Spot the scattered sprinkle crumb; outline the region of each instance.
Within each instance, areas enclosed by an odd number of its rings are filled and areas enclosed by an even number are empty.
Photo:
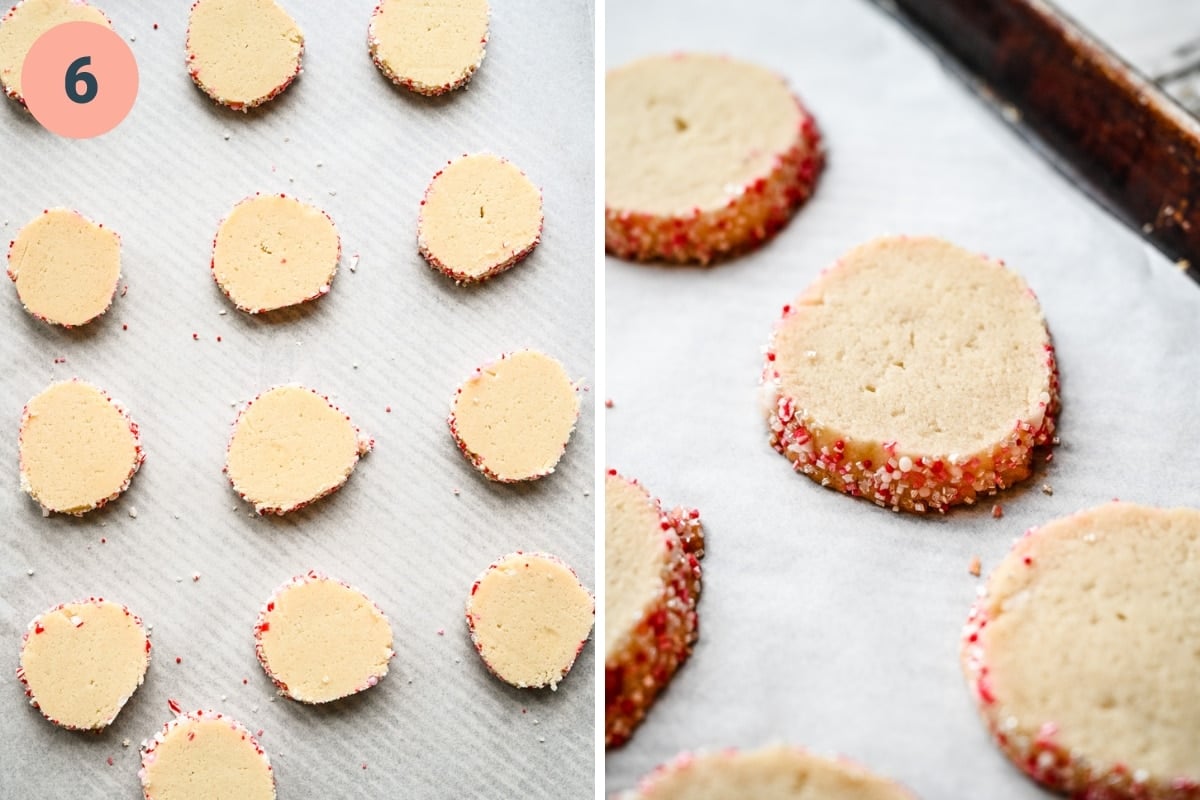
[[[123,331],[127,331],[128,329],[128,325],[127,323],[123,323],[122,325],[122,329]]]
[[[227,700],[227,695],[222,695],[221,697],[221,701],[224,702]]]
[[[360,255],[356,253],[352,257],[350,263],[349,268],[351,272],[356,272],[357,270],[360,259]]]
[[[107,541],[106,537],[101,537],[100,542],[101,544],[105,544],[108,542]]]
[[[247,685],[248,683],[248,678],[245,678],[245,676],[242,680],[243,685]]]
[[[981,562],[980,557],[976,556],[971,559],[968,568],[968,572],[975,577],[979,577],[981,573]]]
[[[586,490],[583,492],[583,496],[588,497],[590,497],[590,491]]]
[[[26,574],[31,577],[35,574],[34,570],[31,568],[26,570]]]
[[[154,30],[158,30],[159,26],[157,22],[156,22],[154,23],[153,24],[153,28]]]
[[[366,770],[368,766],[367,762],[363,762],[361,765],[361,769],[364,770]]]
[[[1182,271],[1186,271],[1191,267],[1190,263],[1188,259],[1181,259],[1176,262],[1176,267]]]
[[[177,583],[181,583],[183,580],[182,576],[177,576],[176,575],[175,580]]]
[[[534,725],[538,725],[539,724],[539,720],[535,718],[532,721]]]
[[[319,161],[315,163],[317,168],[322,168],[323,166],[323,162]]]
[[[192,574],[192,580],[193,582],[197,582],[199,581],[201,577],[200,573],[197,572]]]
[[[110,755],[106,760],[107,765],[111,767],[112,766],[114,765],[114,761],[112,757]]]
[[[1041,490],[1044,494],[1048,496],[1052,496],[1054,491],[1052,486],[1049,484],[1042,484]]]
[[[538,739],[539,743],[543,743],[545,742],[545,738],[541,736],[539,736]]]
[[[258,729],[255,735],[260,738],[262,737],[264,733],[264,729]]]
[[[54,358],[53,363],[57,364],[61,364],[66,362],[66,357],[58,357]]]
[[[182,662],[182,658],[178,656],[174,659],[176,664],[181,664]]]
[[[390,405],[385,407],[385,413],[391,413],[391,407]]]
[[[136,35],[130,35],[129,40],[132,42],[136,42]]]
[[[231,136],[230,132],[225,132],[223,135],[223,139],[226,141],[230,140]]]
[[[129,517],[136,519],[139,515],[135,506],[129,506],[128,513]]]
[[[227,310],[223,309],[222,309],[217,313],[222,316],[223,316],[227,314]]]
[[[199,339],[198,333],[194,332],[193,331],[192,336],[193,341],[198,341]]]
[[[175,520],[179,520],[180,519],[180,515],[177,511],[172,515]]]
[[[460,496],[461,492],[459,488],[455,487],[452,491],[455,496]]]
[[[999,519],[1003,517],[1003,509],[1001,505],[997,503],[993,505],[991,513],[992,517],[996,519]]]
[[[461,658],[457,657],[454,658],[456,664],[461,663]]]
[[[217,335],[216,338],[216,342],[220,343],[221,341],[222,343],[222,337],[221,335]]]
[[[125,297],[127,295],[128,289],[129,289],[128,284],[124,284],[122,287],[120,294],[121,297]]]
[[[436,632],[438,636],[444,636],[445,632],[445,628],[439,628]]]
[[[356,370],[359,368],[359,364],[356,362],[355,361],[352,365],[352,368]]]
[[[122,747],[127,748],[131,745],[130,739],[126,738],[122,740]]]
[[[252,708],[252,713],[258,713],[259,711],[259,705],[258,707],[257,705]]]
[[[331,196],[336,196],[337,192],[335,190],[331,190],[327,193]]]
[[[605,407],[610,409],[614,407],[614,403],[612,399],[611,398],[605,400]]]

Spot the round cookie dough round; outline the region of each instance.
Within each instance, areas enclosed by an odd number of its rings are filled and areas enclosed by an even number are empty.
[[[822,485],[897,510],[921,512],[972,502],[1029,477],[1035,447],[1052,443],[1059,398],[1055,355],[1037,299],[1021,277],[1003,265],[935,238],[880,238],[850,251],[783,310],[766,353],[761,394],[772,447],[787,457],[796,469]]]
[[[149,663],[151,645],[140,619],[122,605],[96,598],[82,602],[62,604],[35,618],[23,636],[17,675],[31,704],[55,725],[74,730],[100,730],[111,724],[135,690],[142,684]]]
[[[1108,800],[1182,800],[1200,793],[1200,714],[1200,683],[1195,679],[1196,655],[1200,650],[1200,580],[1193,566],[1200,562],[1200,510],[1164,509],[1114,502],[1031,529],[994,570],[963,631],[962,662],[971,691],[992,734],[1013,763],[1037,781],[1073,797],[1102,797]]]
[[[628,740],[656,698],[689,655],[698,634],[697,604],[701,586],[701,570],[698,559],[703,556],[704,540],[698,511],[676,508],[666,513],[641,485],[609,469],[605,483],[605,747],[621,746]]]
[[[461,157],[435,175],[424,197],[418,223],[418,249],[431,266],[461,283],[483,281],[510,268],[531,253],[540,240],[543,224],[542,196],[539,190],[516,166],[498,156],[479,154]]]
[[[679,54],[646,58],[609,72],[606,78],[605,249],[622,258],[703,263],[756,246],[775,234],[812,192],[824,160],[815,122],[777,74],[756,65],[715,55]]]
[[[241,201],[221,223],[215,236],[211,266],[213,276],[222,292],[242,311],[257,314],[299,304],[321,297],[329,292],[341,255],[340,238],[332,220],[325,212],[284,195],[258,195]]]
[[[346,415],[313,390],[294,384],[270,389],[251,401],[238,417],[228,446],[225,471],[235,491],[261,514],[284,514],[301,508],[337,490],[348,480],[360,457],[371,449],[372,441],[364,439]]]
[[[0,21],[0,84],[6,95],[24,105],[25,101],[22,92],[22,72],[25,59],[33,45],[42,35],[58,25],[71,22],[89,22],[111,28],[111,23],[102,11],[79,0],[20,0]]]
[[[189,73],[197,86],[216,102],[234,110],[247,111],[274,98],[288,87],[300,72],[305,38],[292,17],[274,0],[196,0],[190,12],[186,46]]]
[[[915,800],[911,794],[896,784],[872,774],[856,764],[842,759],[834,760],[814,756],[798,748],[775,746],[751,752],[727,750],[705,755],[685,754],[647,776],[636,790],[625,795],[625,800],[732,800],[750,797],[760,800]]]
[[[556,557],[544,554],[516,552],[492,563],[472,586],[466,605],[466,618],[474,645],[488,669],[500,679],[518,688],[538,688],[549,686],[553,691],[568,673],[586,642],[594,623],[594,600],[572,569]]]
[[[393,83],[424,95],[434,96],[446,93],[465,85],[481,64],[485,54],[488,34],[489,7],[487,0],[447,0],[437,3],[429,3],[422,0],[381,0],[373,13],[368,32],[369,51],[376,66]]]
[[[453,400],[448,423],[453,437],[461,450],[477,469],[490,479],[501,482],[512,482],[538,479],[551,473],[564,452],[578,417],[579,401],[576,389],[559,361],[537,351],[523,350],[502,356],[499,360],[477,369],[474,375],[460,386]]]
[[[274,800],[276,796],[274,775],[268,756],[255,739],[240,723],[213,711],[198,711],[173,718],[156,736],[142,743],[140,776],[145,800]]]
[[[294,578],[277,590],[260,612],[255,628],[256,654],[267,675],[285,695],[303,703],[325,703],[374,687],[388,672],[388,663],[394,655],[392,629],[385,615],[371,600],[353,587],[311,571]]]
[[[101,507],[124,492],[144,459],[137,426],[107,394],[93,385],[77,380],[54,383],[30,400],[23,410],[18,443],[21,488],[43,507],[43,511],[80,515]]]
[[[26,310],[36,318],[68,328],[85,324],[102,315],[111,304],[120,276],[120,238],[116,233],[72,210],[55,209],[44,212],[21,229],[9,246],[7,274],[14,283],[19,299]]]

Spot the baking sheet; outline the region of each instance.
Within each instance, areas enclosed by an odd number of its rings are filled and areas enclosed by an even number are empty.
[[[627,746],[606,756],[607,791],[625,790],[654,766],[683,750],[791,742],[825,754],[841,753],[907,785],[922,798],[989,800],[1048,797],[1007,762],[990,741],[965,687],[957,660],[959,633],[981,580],[967,573],[972,556],[981,556],[986,577],[1023,529],[1118,496],[1143,503],[1198,505],[1200,366],[1194,345],[1200,332],[1200,292],[1183,274],[1064,181],[895,22],[867,2],[800,2],[690,3],[682,26],[678,2],[611,0],[606,9],[606,59],[610,68],[647,54],[679,50],[717,51],[754,60],[782,72],[815,114],[829,146],[829,165],[812,200],[778,237],[756,253],[710,269],[654,267],[607,259],[606,390],[615,406],[605,412],[607,463],[643,483],[666,503],[698,506],[707,531],[699,641],[694,653]],[[769,447],[756,396],[761,354],[778,311],[842,253],[874,235],[935,234],[1002,259],[1023,274],[1040,298],[1058,351],[1063,386],[1062,443],[1027,483],[998,497],[1005,516],[993,520],[990,504],[924,517],[899,515],[824,489],[799,474]]]
[[[0,103],[0,236],[6,240],[45,206],[71,205],[122,233],[125,294],[99,322],[69,333],[28,318],[10,286],[0,296],[0,711],[0,797],[140,798],[137,745],[171,717],[166,701],[224,711],[257,732],[275,767],[280,797],[591,797],[594,784],[594,653],[590,643],[557,692],[513,690],[488,675],[470,644],[462,607],[473,579],[494,559],[515,549],[550,551],[572,563],[587,586],[594,587],[594,398],[584,391],[579,427],[555,475],[528,486],[487,483],[457,452],[444,422],[455,386],[478,365],[506,351],[530,345],[552,354],[589,387],[594,380],[594,5],[586,0],[561,1],[550,16],[533,0],[494,3],[487,57],[466,90],[429,100],[392,87],[366,55],[366,27],[376,0],[282,0],[308,36],[303,75],[281,97],[249,116],[218,109],[194,87],[182,65],[189,1],[138,3],[113,0],[102,4],[138,58],[142,85],[137,105],[119,129],[94,141],[70,142],[45,132],[11,102]],[[313,567],[359,586],[391,616],[398,652],[388,677],[369,692],[328,706],[309,707],[279,698],[255,660],[251,629],[260,604],[287,578]],[[153,659],[146,681],[110,729],[98,736],[59,731],[26,704],[15,676],[20,636],[31,617],[58,602],[92,594],[123,601],[153,625]],[[327,393],[378,444],[339,493],[286,518],[256,518],[220,474],[235,407],[277,382],[298,381]],[[74,376],[96,382],[126,404],[143,433],[148,459],[124,498],[82,519],[46,518],[18,488],[16,437],[21,406],[51,381]],[[457,287],[427,267],[415,249],[418,200],[432,176],[450,157],[482,149],[509,157],[545,190],[544,241],[524,264],[478,288]],[[257,191],[293,194],[327,209],[341,231],[345,255],[331,294],[309,307],[260,319],[241,315],[218,293],[207,269],[216,224],[238,200]]]

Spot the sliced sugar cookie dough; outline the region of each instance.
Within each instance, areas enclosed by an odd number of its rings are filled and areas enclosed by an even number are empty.
[[[56,512],[78,516],[103,506],[126,490],[145,457],[141,446],[138,425],[101,389],[82,381],[72,380],[53,384],[30,400],[23,410],[18,442],[21,489],[42,506],[44,513]]]
[[[485,55],[488,34],[489,8],[487,0],[445,0],[436,4],[423,0],[381,0],[374,12],[368,29],[368,48],[375,65],[392,82],[419,94],[434,96],[446,93],[465,85],[480,66]]]
[[[512,482],[538,479],[551,473],[564,453],[579,414],[579,401],[577,389],[560,363],[547,355],[531,350],[522,350],[501,356],[500,360],[476,369],[475,374],[459,387],[453,400],[448,422],[452,436],[465,456],[488,478],[500,482]]]
[[[743,752],[728,750],[702,755],[683,754],[645,777],[636,790],[624,795],[624,800],[730,800],[751,797],[760,800],[915,800],[914,796],[897,784],[877,776],[849,760],[818,757],[798,748],[782,746],[774,746],[755,751]]]
[[[284,514],[301,508],[337,490],[348,480],[360,457],[370,451],[374,442],[363,437],[347,416],[314,390],[295,385],[285,385],[268,390],[251,401],[238,417],[228,446],[225,471],[235,491],[261,514]]]
[[[332,220],[325,212],[286,195],[257,195],[241,201],[221,223],[214,239],[211,270],[218,287],[241,311],[256,314],[296,305],[321,297],[330,291],[341,255],[340,237]]]
[[[23,636],[17,675],[31,704],[55,725],[74,730],[100,730],[111,724],[134,692],[142,683],[149,664],[151,645],[140,619],[121,604],[97,598],[90,598],[83,602],[60,604],[34,619]]]
[[[962,663],[970,689],[985,722],[1005,754],[1034,780],[1073,797],[1112,800],[1182,800],[1200,797],[1200,683],[1196,679],[1197,654],[1200,650],[1200,578],[1194,566],[1200,562],[1200,511],[1186,508],[1164,509],[1114,502],[1033,528],[1021,538],[988,579],[984,595],[974,604],[963,632]]]
[[[1037,299],[1022,278],[1002,264],[935,238],[894,237],[874,240],[849,252],[784,309],[766,353],[761,394],[772,447],[792,461],[795,470],[828,487],[897,510],[921,512],[972,502],[1029,477],[1035,447],[1052,443],[1059,403],[1059,386],[1054,351]]]
[[[677,508],[669,512],[636,481],[625,478],[610,468],[605,481],[605,747],[618,747],[628,740],[656,698],[690,654],[698,633],[697,604],[701,586],[700,559],[704,552],[704,537],[698,510]]]
[[[274,773],[267,754],[243,725],[217,712],[200,710],[173,718],[156,736],[142,743],[140,778],[146,800],[272,800],[276,797]]]
[[[28,312],[38,319],[68,328],[85,324],[102,315],[110,306],[120,278],[120,237],[114,232],[74,211],[59,208],[46,211],[22,228],[9,246],[7,274],[14,284],[21,303]]]
[[[605,241],[608,252],[624,258],[704,263],[757,246],[775,234],[812,192],[823,162],[819,133],[812,118],[779,75],[756,65],[715,55],[679,54],[645,58],[609,72],[606,78]]]
[[[503,681],[519,688],[539,688],[549,686],[553,691],[567,675],[584,646],[593,627],[595,610],[594,599],[571,568],[556,557],[547,554],[518,552],[504,557],[490,565],[473,584],[466,605],[466,619],[474,645],[488,670]]]
[[[357,589],[313,571],[293,578],[277,590],[261,610],[255,627],[256,655],[266,674],[286,696],[305,703],[323,703],[342,698],[373,687],[387,674],[389,661],[394,655],[392,630],[388,619],[374,603]]]
[[[495,155],[478,154],[461,156],[435,175],[422,201],[418,224],[419,251],[432,267],[460,283],[482,281],[509,269],[532,252],[540,240],[543,224],[542,196],[537,187],[513,164]]]
[[[188,71],[196,85],[217,103],[234,110],[246,111],[269,101],[285,90],[300,73],[304,44],[303,34],[291,16],[274,0],[197,0],[191,8],[186,43]]]
[[[102,11],[79,0],[21,0],[0,19],[0,84],[6,95],[24,105],[25,101],[22,92],[22,71],[25,59],[33,45],[42,35],[58,25],[70,22],[89,22],[111,28],[111,23]]]

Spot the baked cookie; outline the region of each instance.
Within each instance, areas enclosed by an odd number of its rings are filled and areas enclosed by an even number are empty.
[[[755,246],[774,235],[811,193],[824,160],[816,124],[779,75],[750,63],[712,55],[677,54],[646,58],[609,72],[606,78],[605,241],[608,252],[624,258],[705,263]]]
[[[538,553],[525,554],[518,551],[491,564],[472,585],[466,604],[466,620],[476,649],[489,671],[505,682],[519,688],[539,688],[547,686],[554,690],[571,668],[586,642],[594,624],[594,600],[571,568],[554,556]]]
[[[274,0],[196,0],[191,9],[186,42],[188,72],[197,86],[216,102],[233,110],[247,111],[272,99],[285,90],[300,73],[304,44],[304,35],[290,15]]]
[[[897,510],[924,512],[972,502],[1029,477],[1034,448],[1052,441],[1059,404],[1059,385],[1054,352],[1037,299],[1020,276],[996,262],[935,238],[894,237],[874,240],[849,252],[784,309],[766,353],[761,394],[772,447],[792,461],[794,468],[822,485]]]
[[[488,34],[489,7],[487,0],[447,0],[432,4],[424,0],[382,0],[374,11],[368,30],[368,47],[373,61],[383,74],[395,84],[424,95],[434,96],[446,93],[465,85],[481,64],[485,54]]]
[[[704,555],[704,539],[698,511],[677,508],[668,513],[641,485],[609,469],[605,484],[605,747],[614,747],[625,743],[677,669],[687,659],[698,634],[697,603],[701,586],[701,570],[698,559]]]
[[[465,456],[488,478],[500,482],[513,482],[538,479],[551,473],[564,452],[579,414],[579,401],[576,387],[558,361],[537,351],[523,350],[503,355],[496,361],[476,369],[475,374],[459,387],[453,399],[448,422],[452,436]]]
[[[21,78],[25,59],[36,40],[55,26],[70,22],[89,22],[111,28],[111,21],[98,9],[88,5],[82,0],[19,0],[0,21],[0,84],[6,95],[24,105]]]
[[[301,508],[337,490],[348,480],[360,457],[370,451],[374,441],[364,438],[347,416],[314,390],[294,385],[285,385],[268,390],[251,401],[237,418],[227,451],[225,471],[235,491],[261,514],[284,514]]]
[[[78,516],[103,506],[126,490],[145,457],[140,442],[138,427],[108,395],[93,385],[77,380],[54,383],[31,399],[23,409],[18,444],[21,488],[42,507],[44,513],[57,512]]]
[[[241,201],[221,223],[214,239],[211,268],[214,279],[223,293],[242,311],[255,314],[295,305],[321,297],[329,292],[341,257],[340,238],[331,218],[321,210],[282,194],[252,197]]]
[[[1113,800],[1191,800],[1200,796],[1200,683],[1196,679],[1197,655],[1200,651],[1200,587],[1195,566],[1200,562],[1200,510],[1163,509],[1113,502],[1029,530],[989,577],[984,595],[974,605],[963,633],[962,663],[972,695],[997,743],[1014,764],[1038,782],[1072,797]]]
[[[17,675],[32,706],[38,709],[52,723],[71,730],[100,730],[111,724],[132,694],[142,683],[149,664],[151,645],[140,619],[121,604],[90,597],[85,602],[61,604],[38,616],[29,625],[23,636]]]
[[[422,201],[418,224],[419,251],[431,266],[460,283],[479,282],[507,270],[531,253],[540,240],[543,224],[542,197],[540,191],[516,166],[496,155],[477,154],[464,156],[436,173]]]
[[[255,626],[256,654],[266,674],[286,696],[305,703],[325,703],[374,687],[388,672],[388,663],[394,655],[392,629],[386,616],[368,597],[352,587],[313,571],[293,578],[277,590],[262,608]]]
[[[241,724],[216,712],[200,710],[173,718],[156,736],[142,743],[140,777],[145,800],[272,800],[276,797],[274,775],[268,756],[255,739]]]
[[[68,328],[85,324],[102,315],[111,304],[120,276],[120,236],[74,211],[60,208],[46,211],[22,228],[9,244],[7,274],[14,283],[19,298],[26,311],[38,319]]]

